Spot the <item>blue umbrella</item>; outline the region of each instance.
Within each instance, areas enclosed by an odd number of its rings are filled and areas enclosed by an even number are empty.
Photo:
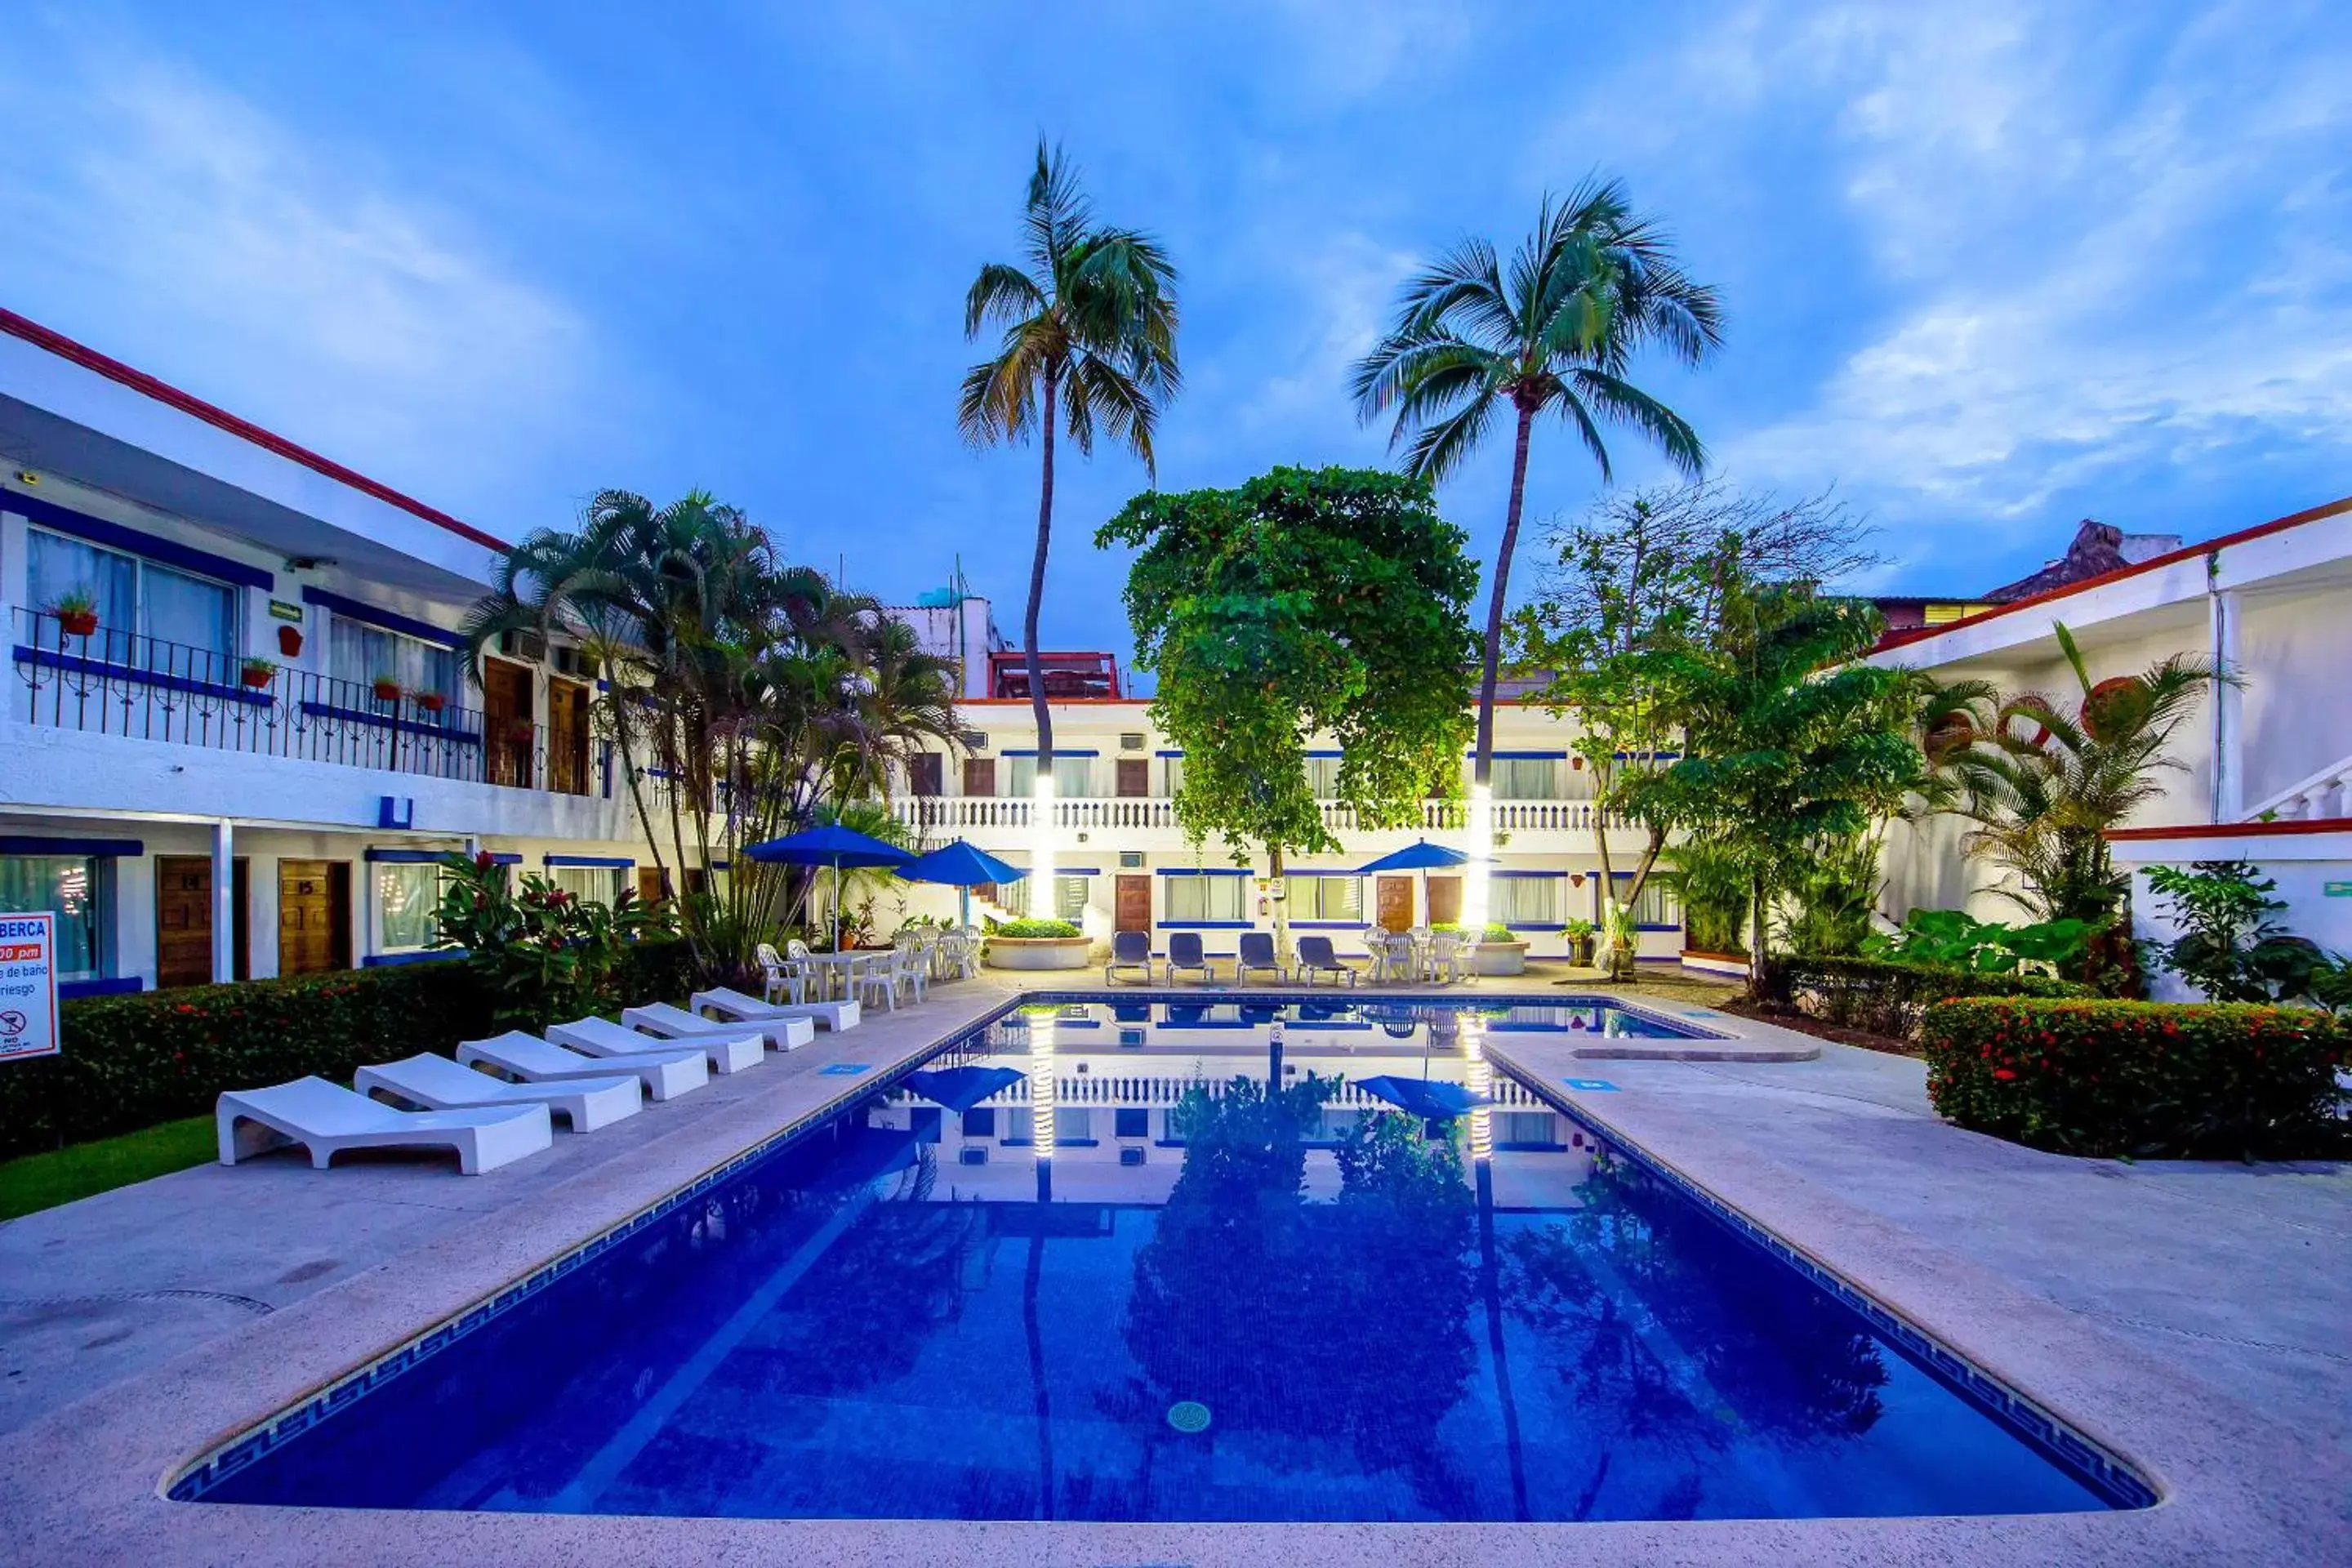
[[[960,839],[927,853],[898,868],[898,875],[908,880],[955,886],[959,889],[961,923],[970,924],[970,889],[975,885],[1000,884],[1024,878],[1027,870],[1011,865]]]
[[[1360,876],[1389,872],[1419,870],[1423,872],[1423,909],[1428,909],[1427,870],[1432,868],[1454,868],[1465,863],[1471,858],[1465,852],[1421,839],[1412,845],[1382,857],[1359,868],[1355,874]]]
[[[1015,1068],[972,1066],[913,1072],[901,1082],[919,1095],[960,1113],[968,1111],[991,1096],[1021,1080],[1024,1075]]]
[[[1381,1075],[1355,1081],[1359,1089],[1423,1120],[1446,1121],[1493,1103],[1487,1097],[1476,1094],[1460,1085],[1442,1080],[1413,1079]]]
[[[832,865],[835,892],[834,910],[836,931],[840,914],[840,874],[843,868],[899,867],[913,858],[908,851],[836,823],[748,847],[740,852],[756,861],[816,866]]]

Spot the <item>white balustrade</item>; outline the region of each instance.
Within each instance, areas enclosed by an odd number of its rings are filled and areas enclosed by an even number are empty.
[[[2246,813],[2247,820],[2323,820],[2352,817],[2352,756],[2347,756],[2253,806]]]

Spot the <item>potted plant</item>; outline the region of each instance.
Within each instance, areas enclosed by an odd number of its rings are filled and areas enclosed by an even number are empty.
[[[417,707],[425,712],[437,714],[445,709],[447,700],[445,694],[436,691],[420,691],[414,696]]]
[[[1579,919],[1568,921],[1564,928],[1564,934],[1569,947],[1570,962],[1580,967],[1589,967],[1593,963],[1596,931],[1596,927],[1591,921]]]
[[[240,678],[243,685],[249,689],[259,689],[269,687],[279,667],[274,662],[261,658],[250,658],[242,661],[240,668]]]
[[[303,635],[299,627],[289,625],[282,625],[278,627],[278,640],[282,654],[289,658],[299,657],[303,645]]]
[[[1077,925],[1065,921],[1046,919],[1019,919],[992,925],[988,933],[985,962],[992,967],[1014,970],[1065,970],[1087,967],[1093,944]]]
[[[1471,972],[1476,975],[1507,976],[1523,973],[1528,943],[1501,923],[1489,922],[1476,938],[1470,941],[1468,950]],[[1442,926],[1435,929],[1454,931],[1467,937],[1457,926]]]
[[[397,702],[403,695],[402,689],[396,679],[389,674],[378,674],[372,682],[372,691],[376,700],[386,702]]]
[[[95,632],[99,623],[96,602],[90,592],[77,588],[61,595],[48,609],[56,617],[66,635],[85,637]]]

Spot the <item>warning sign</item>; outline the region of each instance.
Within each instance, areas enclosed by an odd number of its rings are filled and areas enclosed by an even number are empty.
[[[59,1050],[55,963],[55,914],[47,912],[0,915],[0,1061],[57,1054]]]

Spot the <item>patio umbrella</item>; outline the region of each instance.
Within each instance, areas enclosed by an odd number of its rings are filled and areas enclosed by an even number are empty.
[[[1004,883],[1026,877],[1027,871],[981,850],[960,838],[898,867],[898,875],[908,880],[955,886],[960,891],[961,924],[970,925],[970,890],[972,886]]]
[[[1019,1069],[972,1065],[950,1068],[913,1072],[902,1080],[906,1087],[919,1095],[961,1114],[1024,1077]]]
[[[1493,1103],[1486,1096],[1478,1095],[1458,1084],[1442,1080],[1412,1079],[1387,1075],[1355,1080],[1359,1089],[1423,1120],[1449,1120]]]
[[[1356,876],[1376,875],[1381,873],[1418,870],[1422,872],[1423,909],[1428,908],[1427,872],[1432,868],[1455,868],[1466,863],[1471,858],[1465,852],[1422,839],[1356,869]]]
[[[843,868],[898,867],[914,858],[907,851],[838,824],[830,824],[786,837],[750,846],[740,852],[755,861],[816,866],[831,865],[834,871],[834,920],[837,934],[841,904],[840,875]]]

